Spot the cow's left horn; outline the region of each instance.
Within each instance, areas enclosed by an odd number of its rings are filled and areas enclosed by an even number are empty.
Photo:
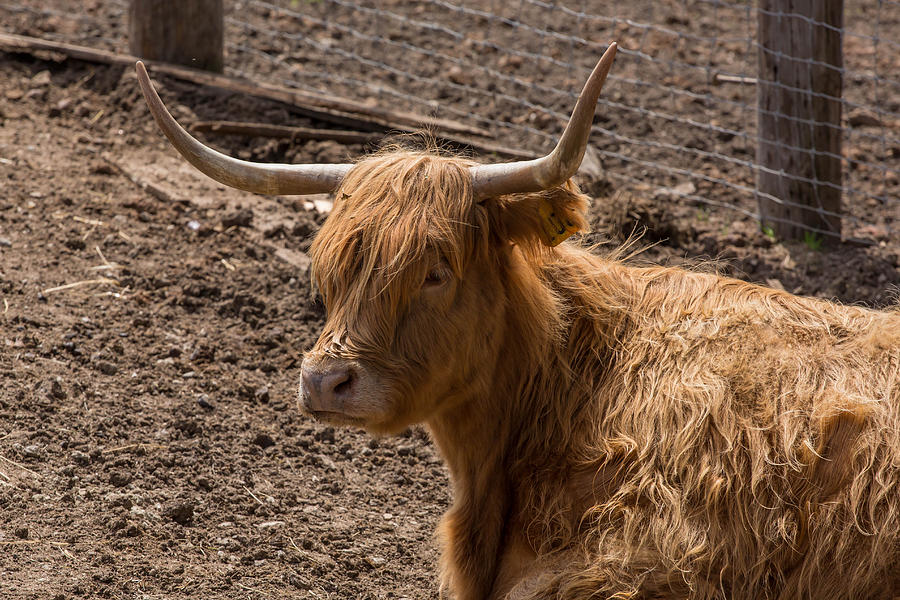
[[[138,80],[150,110],[158,125],[181,155],[202,172],[223,184],[243,190],[264,194],[302,194],[325,193],[336,190],[353,164],[327,164],[323,165],[305,164],[266,164],[249,162],[233,158],[209,148],[193,137],[179,125],[167,110],[153,87],[143,63],[138,60],[136,67]]]
[[[602,56],[584,86],[568,123],[555,149],[548,155],[534,160],[490,165],[479,165],[471,167],[474,191],[477,198],[482,199],[508,194],[533,192],[551,188],[563,183],[576,172],[582,161],[591,127],[597,101],[616,54],[617,44],[613,42]]]

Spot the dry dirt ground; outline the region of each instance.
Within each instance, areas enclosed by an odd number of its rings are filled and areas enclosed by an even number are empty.
[[[376,441],[359,432],[321,427],[300,416],[294,403],[300,358],[322,324],[323,312],[310,291],[303,251],[321,218],[295,199],[256,199],[224,189],[190,171],[167,149],[148,121],[131,72],[73,62],[59,64],[1,55],[0,135],[0,437],[0,598],[233,598],[238,597],[389,598],[434,596],[436,560],[431,531],[449,499],[445,472],[433,448],[419,431]],[[157,197],[140,188],[128,176],[159,185]]]
[[[325,199],[263,198],[226,190],[190,169],[170,150],[149,119],[131,70],[45,56],[0,54],[0,598],[429,598],[437,596],[435,525],[451,499],[445,469],[422,429],[396,437],[374,439],[361,432],[318,425],[296,411],[295,395],[302,352],[314,341],[325,316],[310,287],[305,252],[320,223]],[[888,237],[872,247],[840,246],[829,252],[771,241],[750,223],[734,222],[659,194],[627,194],[604,179],[582,182],[595,197],[592,242],[601,252],[620,243],[636,229],[647,229],[642,242],[658,244],[634,260],[680,264],[712,259],[722,272],[800,293],[881,307],[895,303],[900,282],[900,240]],[[243,119],[316,126],[282,106],[160,78],[162,96],[180,118]],[[211,136],[210,141],[235,155],[259,160],[332,161],[360,155],[365,148],[321,142],[293,143]],[[38,16],[24,15],[20,32],[40,33]],[[881,221],[897,218],[886,205]]]

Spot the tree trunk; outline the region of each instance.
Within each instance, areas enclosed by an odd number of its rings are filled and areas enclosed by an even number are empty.
[[[131,0],[129,11],[129,34],[130,50],[132,54],[150,60],[155,60],[218,72],[223,72],[224,9],[222,0],[180,0],[176,2],[161,0]]]
[[[810,228],[834,233],[823,237],[823,241],[838,240],[841,232],[841,125],[843,0],[759,0],[758,25],[758,145],[757,150],[758,176],[757,183],[759,210],[764,228],[771,228],[779,238],[797,239],[809,234]]]

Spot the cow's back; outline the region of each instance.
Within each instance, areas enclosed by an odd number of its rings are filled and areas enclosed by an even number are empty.
[[[614,365],[597,395],[601,408],[598,445],[626,455],[613,462],[627,464],[619,487],[590,511],[598,526],[590,544],[622,547],[624,553],[656,554],[655,577],[661,582],[700,596],[719,593],[735,597],[764,597],[780,590],[816,597],[865,596],[864,590],[884,589],[892,566],[897,564],[900,517],[900,314],[831,304],[716,276],[671,269],[637,269],[607,264],[620,288],[620,306],[628,313],[614,352]]]

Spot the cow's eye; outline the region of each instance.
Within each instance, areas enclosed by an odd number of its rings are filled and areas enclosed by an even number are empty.
[[[429,270],[426,275],[423,283],[423,287],[434,287],[439,286],[447,282],[450,277],[450,272],[446,265],[441,264]]]

